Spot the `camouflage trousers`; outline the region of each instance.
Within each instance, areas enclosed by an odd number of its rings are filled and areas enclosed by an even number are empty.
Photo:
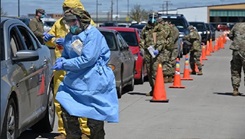
[[[147,70],[147,72],[149,83],[152,89],[153,92],[155,82],[156,76],[158,65],[162,63],[162,59],[163,55],[161,52],[159,55],[154,58],[153,58],[149,55],[146,56],[145,61],[146,66]]]
[[[245,74],[245,52],[241,51],[236,51],[234,50],[232,54],[232,60],[230,62],[231,76],[231,80],[233,88],[238,88],[240,87],[241,77],[242,68],[243,68],[244,76]],[[245,76],[244,78],[244,86],[245,84]]]
[[[178,54],[178,49],[174,49],[171,51],[170,60],[170,64],[172,65],[170,71],[171,71],[171,75],[174,76],[175,74],[176,58],[177,60]]]
[[[163,53],[162,60],[163,67],[163,71],[164,77],[168,76],[172,76],[173,71],[172,70],[171,52],[170,50],[165,49]]]
[[[189,59],[190,63],[190,66],[193,72],[194,70],[195,72],[195,63],[197,65],[198,69],[198,70],[202,70],[202,65],[200,61],[201,51],[194,51],[194,50],[190,52],[190,61]]]
[[[62,118],[64,123],[64,127],[66,132],[66,139],[82,139],[82,133],[80,127],[79,121],[79,117],[74,116],[70,115],[62,106]],[[93,139],[104,139],[105,134],[104,127],[104,122],[102,121],[92,119],[88,118],[87,121],[88,128],[90,129],[90,136],[86,136],[86,138]]]

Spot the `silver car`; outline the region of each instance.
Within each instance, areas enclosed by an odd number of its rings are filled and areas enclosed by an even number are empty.
[[[111,53],[110,60],[108,64],[112,69],[114,73],[116,82],[116,86],[117,90],[118,98],[122,98],[121,97],[123,90],[124,89],[128,91],[133,91],[134,89],[134,83],[135,65],[135,61],[136,61],[133,55],[129,49],[129,47],[125,41],[119,33],[118,31],[101,28],[99,28],[100,31],[104,36],[110,49]]]
[[[5,18],[2,17],[0,24],[0,43],[1,49],[0,53],[1,59],[1,91],[0,95],[1,99],[0,110],[0,139],[15,139],[24,131],[29,128],[30,128],[36,131],[45,132],[51,132],[53,129],[55,117],[55,113],[53,93],[53,86],[52,82],[53,72],[52,70],[50,50],[45,46],[40,44],[37,39],[31,31],[24,23],[17,19]]]

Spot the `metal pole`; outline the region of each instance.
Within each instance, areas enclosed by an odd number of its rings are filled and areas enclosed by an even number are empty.
[[[111,21],[113,21],[113,0],[111,0]]]
[[[18,0],[18,17],[20,17],[20,0]]]
[[[98,23],[98,0],[96,0],[96,23]]]
[[[117,19],[116,19],[118,22],[118,0],[117,1]]]
[[[127,0],[127,16],[129,16],[129,0]]]

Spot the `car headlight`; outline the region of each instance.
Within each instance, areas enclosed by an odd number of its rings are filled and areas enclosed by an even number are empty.
[[[197,32],[200,34],[202,34],[202,32]]]
[[[137,60],[138,58],[138,54],[134,54],[134,59]]]
[[[209,34],[210,34],[210,31],[206,32]]]
[[[116,67],[114,66],[116,65],[110,64],[107,65],[113,70],[111,71],[114,71]]]
[[[205,31],[202,33],[206,34],[208,32]]]
[[[183,38],[184,37],[184,33],[182,32],[180,32],[179,35],[180,38]]]

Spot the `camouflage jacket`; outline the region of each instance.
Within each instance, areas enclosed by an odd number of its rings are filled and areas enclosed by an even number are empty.
[[[183,39],[184,40],[186,40],[192,43],[192,46],[191,51],[195,50],[196,51],[200,51],[201,50],[201,46],[200,37],[197,31],[195,30],[190,30],[190,34],[184,36]]]
[[[229,34],[229,37],[232,41],[233,39],[233,41],[230,46],[230,49],[234,50],[238,50],[245,51],[245,22],[241,23],[236,23],[232,29]]]
[[[42,21],[43,20],[38,20],[38,19],[34,17],[31,21],[30,20],[29,26],[31,30],[35,35],[37,37],[41,44],[44,44],[43,36],[44,30],[44,25]]]
[[[156,42],[155,48],[159,50],[157,51],[163,51],[165,49],[167,41],[167,39],[170,33],[170,30],[166,30],[165,26],[163,24],[159,23],[154,27],[154,28],[153,32],[157,33],[156,35],[157,39],[156,37],[157,41]]]
[[[150,54],[147,48],[152,45],[154,45],[153,36],[153,32],[154,26],[153,26],[149,24],[147,24],[142,30],[140,36],[141,40],[140,38],[140,48],[144,50],[145,54],[144,56],[145,60],[149,62],[149,61],[151,58]]]
[[[140,36],[141,40],[140,38],[140,48],[141,48],[145,50],[146,50],[149,46],[154,45],[153,38],[153,34],[152,36],[153,32],[154,26],[153,26],[149,24],[147,24],[142,30]]]
[[[172,34],[171,32],[172,36],[172,40],[171,47],[173,49],[178,48],[178,44],[177,43],[179,36],[179,32],[178,28],[174,25],[171,26],[171,30]]]

